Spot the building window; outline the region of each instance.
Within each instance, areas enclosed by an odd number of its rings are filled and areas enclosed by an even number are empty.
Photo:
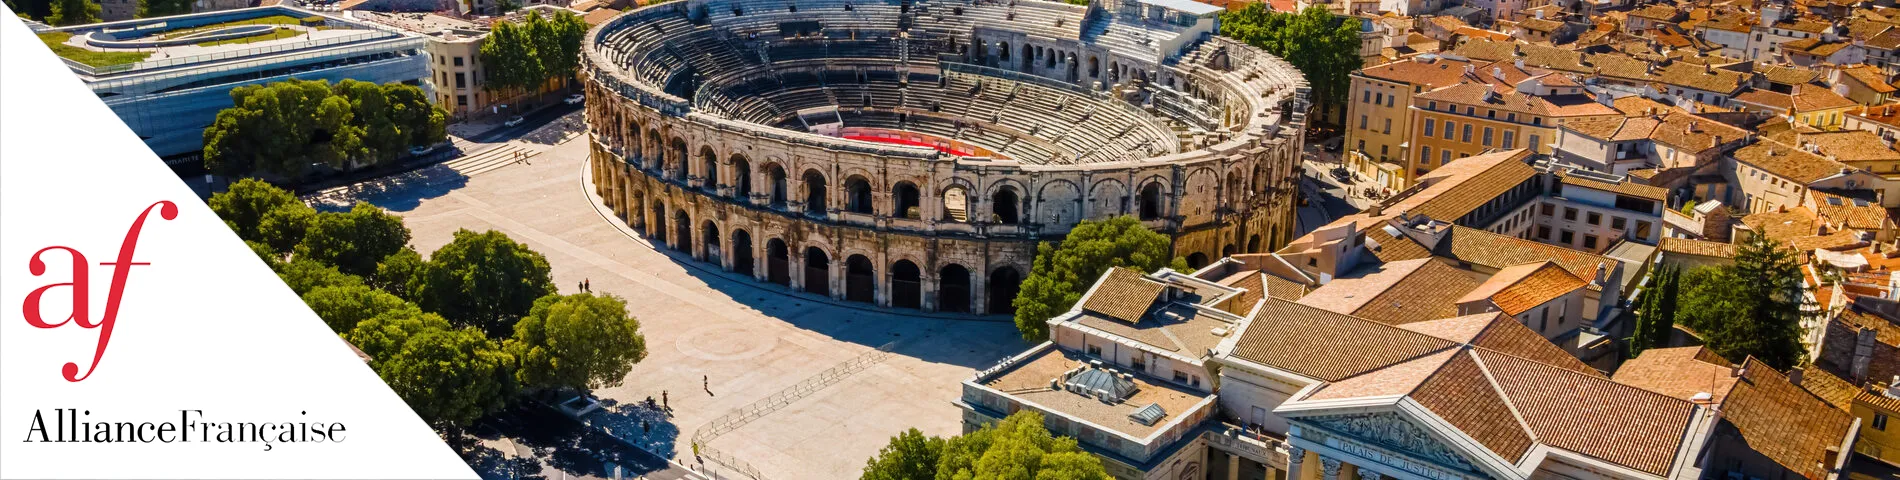
[[[1469,143],[1472,141],[1473,131],[1472,125],[1467,123],[1468,124],[1463,125],[1461,140],[1462,142]]]
[[[1627,223],[1627,219],[1620,217],[1614,217],[1614,215],[1611,219],[1611,228],[1618,230],[1622,230],[1626,229]]]
[[[1443,138],[1449,140],[1455,138],[1455,133],[1456,123],[1449,120],[1445,122],[1444,127]]]
[[[457,72],[454,76],[455,81],[454,84],[456,89],[463,89],[467,88],[466,81],[466,77],[465,73]]]
[[[1423,136],[1430,137],[1434,135],[1435,131],[1435,120],[1427,118],[1423,122]]]
[[[1177,383],[1185,384],[1189,382],[1188,376],[1186,373],[1179,370],[1173,370],[1173,381]]]
[[[1651,223],[1647,221],[1642,221],[1640,220],[1636,222],[1636,238],[1643,239],[1647,239],[1650,237]]]
[[[1509,130],[1503,131],[1503,137],[1502,148],[1506,149],[1510,149],[1514,148],[1515,144],[1514,132]]]
[[[1541,240],[1549,240],[1550,238],[1551,231],[1550,227],[1542,225],[1538,225],[1536,229],[1536,236]]]
[[[1100,357],[1102,355],[1102,351],[1100,347],[1095,345],[1087,345],[1087,351],[1090,356]]]
[[[1507,116],[1507,121],[1512,122],[1516,122],[1517,118],[1515,113],[1508,113]]]
[[[1391,134],[1392,120],[1388,118],[1384,120],[1383,134]]]
[[[1366,115],[1362,115],[1360,119],[1359,126],[1360,130],[1366,130],[1368,126],[1368,118]]]
[[[1131,359],[1131,368],[1137,371],[1146,371],[1146,366],[1145,359],[1138,354]]]
[[[1427,110],[1434,110],[1438,107],[1435,101],[1430,101],[1429,103],[1428,101],[1428,106]]]
[[[1493,135],[1494,131],[1492,127],[1487,127],[1483,130],[1482,139],[1482,144],[1487,147],[1492,146],[1493,142]]]
[[[464,58],[459,56],[455,56],[457,57],[453,57],[453,65],[457,67],[464,66]]]
[[[1421,146],[1420,164],[1429,165],[1431,160],[1431,146]]]
[[[1574,232],[1567,230],[1560,230],[1559,243],[1568,246],[1574,241]]]
[[[1601,225],[1601,215],[1596,212],[1588,212],[1586,216],[1586,221],[1591,225]]]
[[[456,95],[456,102],[457,106],[462,107],[468,106],[468,99],[467,95]]]
[[[1441,151],[1440,162],[1441,165],[1451,162],[1452,151],[1448,150]]]
[[[1529,135],[1529,141],[1526,146],[1527,148],[1534,149],[1538,148],[1539,142],[1539,135]]]
[[[1587,250],[1594,250],[1597,246],[1598,237],[1594,235],[1585,235],[1583,239],[1583,247]]]
[[[1362,103],[1369,103],[1371,98],[1371,93],[1373,92],[1367,91],[1362,91]]]
[[[1888,417],[1886,414],[1876,413],[1872,422],[1875,429],[1878,430],[1885,431],[1886,429]]]
[[[1576,208],[1566,207],[1564,211],[1563,219],[1567,221],[1576,221],[1577,219],[1578,210]]]

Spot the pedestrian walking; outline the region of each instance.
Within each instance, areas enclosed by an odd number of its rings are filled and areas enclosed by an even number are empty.
[[[591,293],[591,279],[583,279],[583,290]]]
[[[663,389],[662,396],[662,407],[668,411],[670,411],[670,406],[668,402],[668,392]]]
[[[713,395],[710,390],[709,383],[709,376],[702,375],[702,384],[704,389],[709,396]]]

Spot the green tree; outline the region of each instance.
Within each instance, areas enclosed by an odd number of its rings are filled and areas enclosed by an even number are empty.
[[[310,223],[301,243],[294,248],[297,258],[307,258],[331,264],[344,273],[361,276],[376,275],[381,259],[404,250],[411,237],[410,231],[404,226],[402,219],[368,203],[358,201],[349,212],[329,212],[317,214]]]
[[[364,285],[340,285],[314,288],[302,296],[305,303],[337,333],[350,333],[360,322],[388,312],[402,310],[414,310],[414,314],[421,314],[420,309],[400,298],[383,291]]]
[[[918,429],[912,428],[893,437],[888,445],[881,449],[878,455],[868,460],[860,478],[864,480],[913,480],[934,478],[938,470],[939,459],[946,441],[939,437],[926,437]]]
[[[1701,333],[1712,349],[1726,358],[1741,359],[1752,356],[1778,369],[1786,369],[1798,364],[1805,355],[1800,322],[1813,314],[1802,306],[1804,285],[1799,262],[1794,251],[1762,235],[1754,235],[1740,244],[1733,265],[1693,270],[1684,280],[1687,287],[1681,294],[1676,317],[1679,322]]]
[[[17,16],[37,20],[44,21],[52,15],[53,9],[53,2],[50,0],[7,0],[6,5],[15,12]]]
[[[1042,415],[1032,410],[1023,410],[1000,421],[973,432],[948,439],[939,458],[936,478],[940,480],[984,478],[1057,479],[1107,479],[1106,471],[1098,458],[1082,450],[1074,438],[1053,435],[1045,427]]]
[[[1634,334],[1629,343],[1632,357],[1647,349],[1661,347],[1667,343],[1673,329],[1677,308],[1681,271],[1679,267],[1669,266],[1661,266],[1652,276],[1652,284],[1643,294]]]
[[[514,325],[514,336],[508,344],[509,351],[521,361],[515,376],[520,384],[533,388],[569,388],[579,390],[619,386],[634,364],[644,359],[646,352],[644,337],[640,334],[638,321],[627,314],[625,301],[616,296],[580,293],[572,295],[548,295],[537,300],[529,313]]]
[[[137,15],[140,18],[147,18],[179,15],[191,13],[192,5],[192,0],[139,0]]]
[[[537,299],[555,292],[550,275],[550,269],[544,256],[496,231],[478,233],[464,229],[455,233],[451,242],[437,250],[410,282],[408,289],[415,301],[425,310],[441,314],[459,325],[478,327],[496,337],[510,335],[515,320],[528,313]]]
[[[289,192],[261,180],[253,178],[245,178],[232,183],[226,191],[213,194],[208,201],[210,207],[240,238],[249,241],[264,242],[265,238],[260,229],[265,217],[273,211],[293,205],[303,205],[301,201]]]
[[[351,105],[353,122],[362,127],[366,159],[372,164],[390,161],[404,154],[410,146],[435,144],[446,138],[447,113],[431,103],[419,87],[397,83],[379,84],[346,79],[334,85],[334,94],[348,101]]]
[[[448,321],[436,314],[423,312],[413,309],[398,309],[383,312],[359,322],[343,337],[372,358],[372,367],[377,366],[378,360],[397,355],[409,338],[426,331],[437,330],[449,330],[453,328]]]
[[[270,268],[274,271],[281,269],[284,262],[281,256],[267,245],[258,242],[246,241],[247,247],[265,263]]]
[[[79,25],[99,22],[102,8],[99,4],[86,0],[52,0],[51,5],[51,14],[45,17],[46,23],[55,26],[64,26]]]
[[[528,27],[512,22],[497,22],[484,41],[479,51],[484,69],[484,88],[493,91],[523,90],[531,88],[547,78],[547,74],[538,56]],[[527,21],[532,22],[539,19],[539,15],[531,12]]]
[[[457,329],[425,329],[407,338],[398,353],[376,362],[375,369],[387,384],[420,416],[438,428],[454,428],[466,425],[487,414],[499,410],[515,392],[512,374],[514,359],[492,340],[475,328]]]
[[[1271,11],[1265,2],[1247,4],[1244,8],[1223,12],[1221,20],[1221,34],[1263,49],[1286,60],[1304,74],[1312,90],[1312,99],[1322,106],[1343,106],[1350,91],[1350,74],[1363,66],[1363,59],[1359,54],[1359,19],[1335,16],[1322,6],[1312,6],[1296,14]]]
[[[353,123],[353,109],[349,101],[333,94],[327,82],[320,80],[292,80],[262,85],[241,86],[230,90],[234,106],[220,111],[204,132],[204,163],[209,170],[228,176],[242,176],[257,172],[280,176],[292,181],[301,181],[313,164],[324,164],[341,169],[349,159],[360,157],[368,152],[362,141],[364,127]]]
[[[362,278],[342,273],[333,266],[310,259],[299,258],[282,264],[278,271],[279,277],[300,297],[320,287],[362,285]]]
[[[371,278],[370,283],[374,286],[403,298],[409,298],[407,287],[409,283],[423,267],[425,262],[414,249],[405,247],[401,250],[385,257],[377,264],[375,273]]]
[[[1147,272],[1169,265],[1170,240],[1165,236],[1149,230],[1132,216],[1123,216],[1099,221],[1084,220],[1077,224],[1059,244],[1043,243],[1039,245],[1032,269],[1012,304],[1016,310],[1015,320],[1024,338],[1034,342],[1048,338],[1046,320],[1070,309],[1079,299],[1083,292],[1112,267],[1125,267]]]

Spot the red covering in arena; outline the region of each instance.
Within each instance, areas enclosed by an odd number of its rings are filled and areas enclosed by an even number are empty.
[[[932,148],[948,154],[960,156],[973,156],[972,153],[961,151],[924,142],[904,139],[894,138],[850,135],[845,135],[846,139],[895,144],[925,147]]]

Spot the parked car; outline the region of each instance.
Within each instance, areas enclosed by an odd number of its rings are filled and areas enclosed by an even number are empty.
[[[525,118],[521,116],[513,116],[503,123],[508,127],[512,127],[517,126],[525,122]]]
[[[411,156],[420,156],[428,154],[436,150],[441,145],[437,144],[432,145],[421,145],[415,146],[408,150]]]
[[[584,99],[584,95],[579,93],[568,96],[564,100],[565,103],[571,105],[578,104],[582,103]]]

